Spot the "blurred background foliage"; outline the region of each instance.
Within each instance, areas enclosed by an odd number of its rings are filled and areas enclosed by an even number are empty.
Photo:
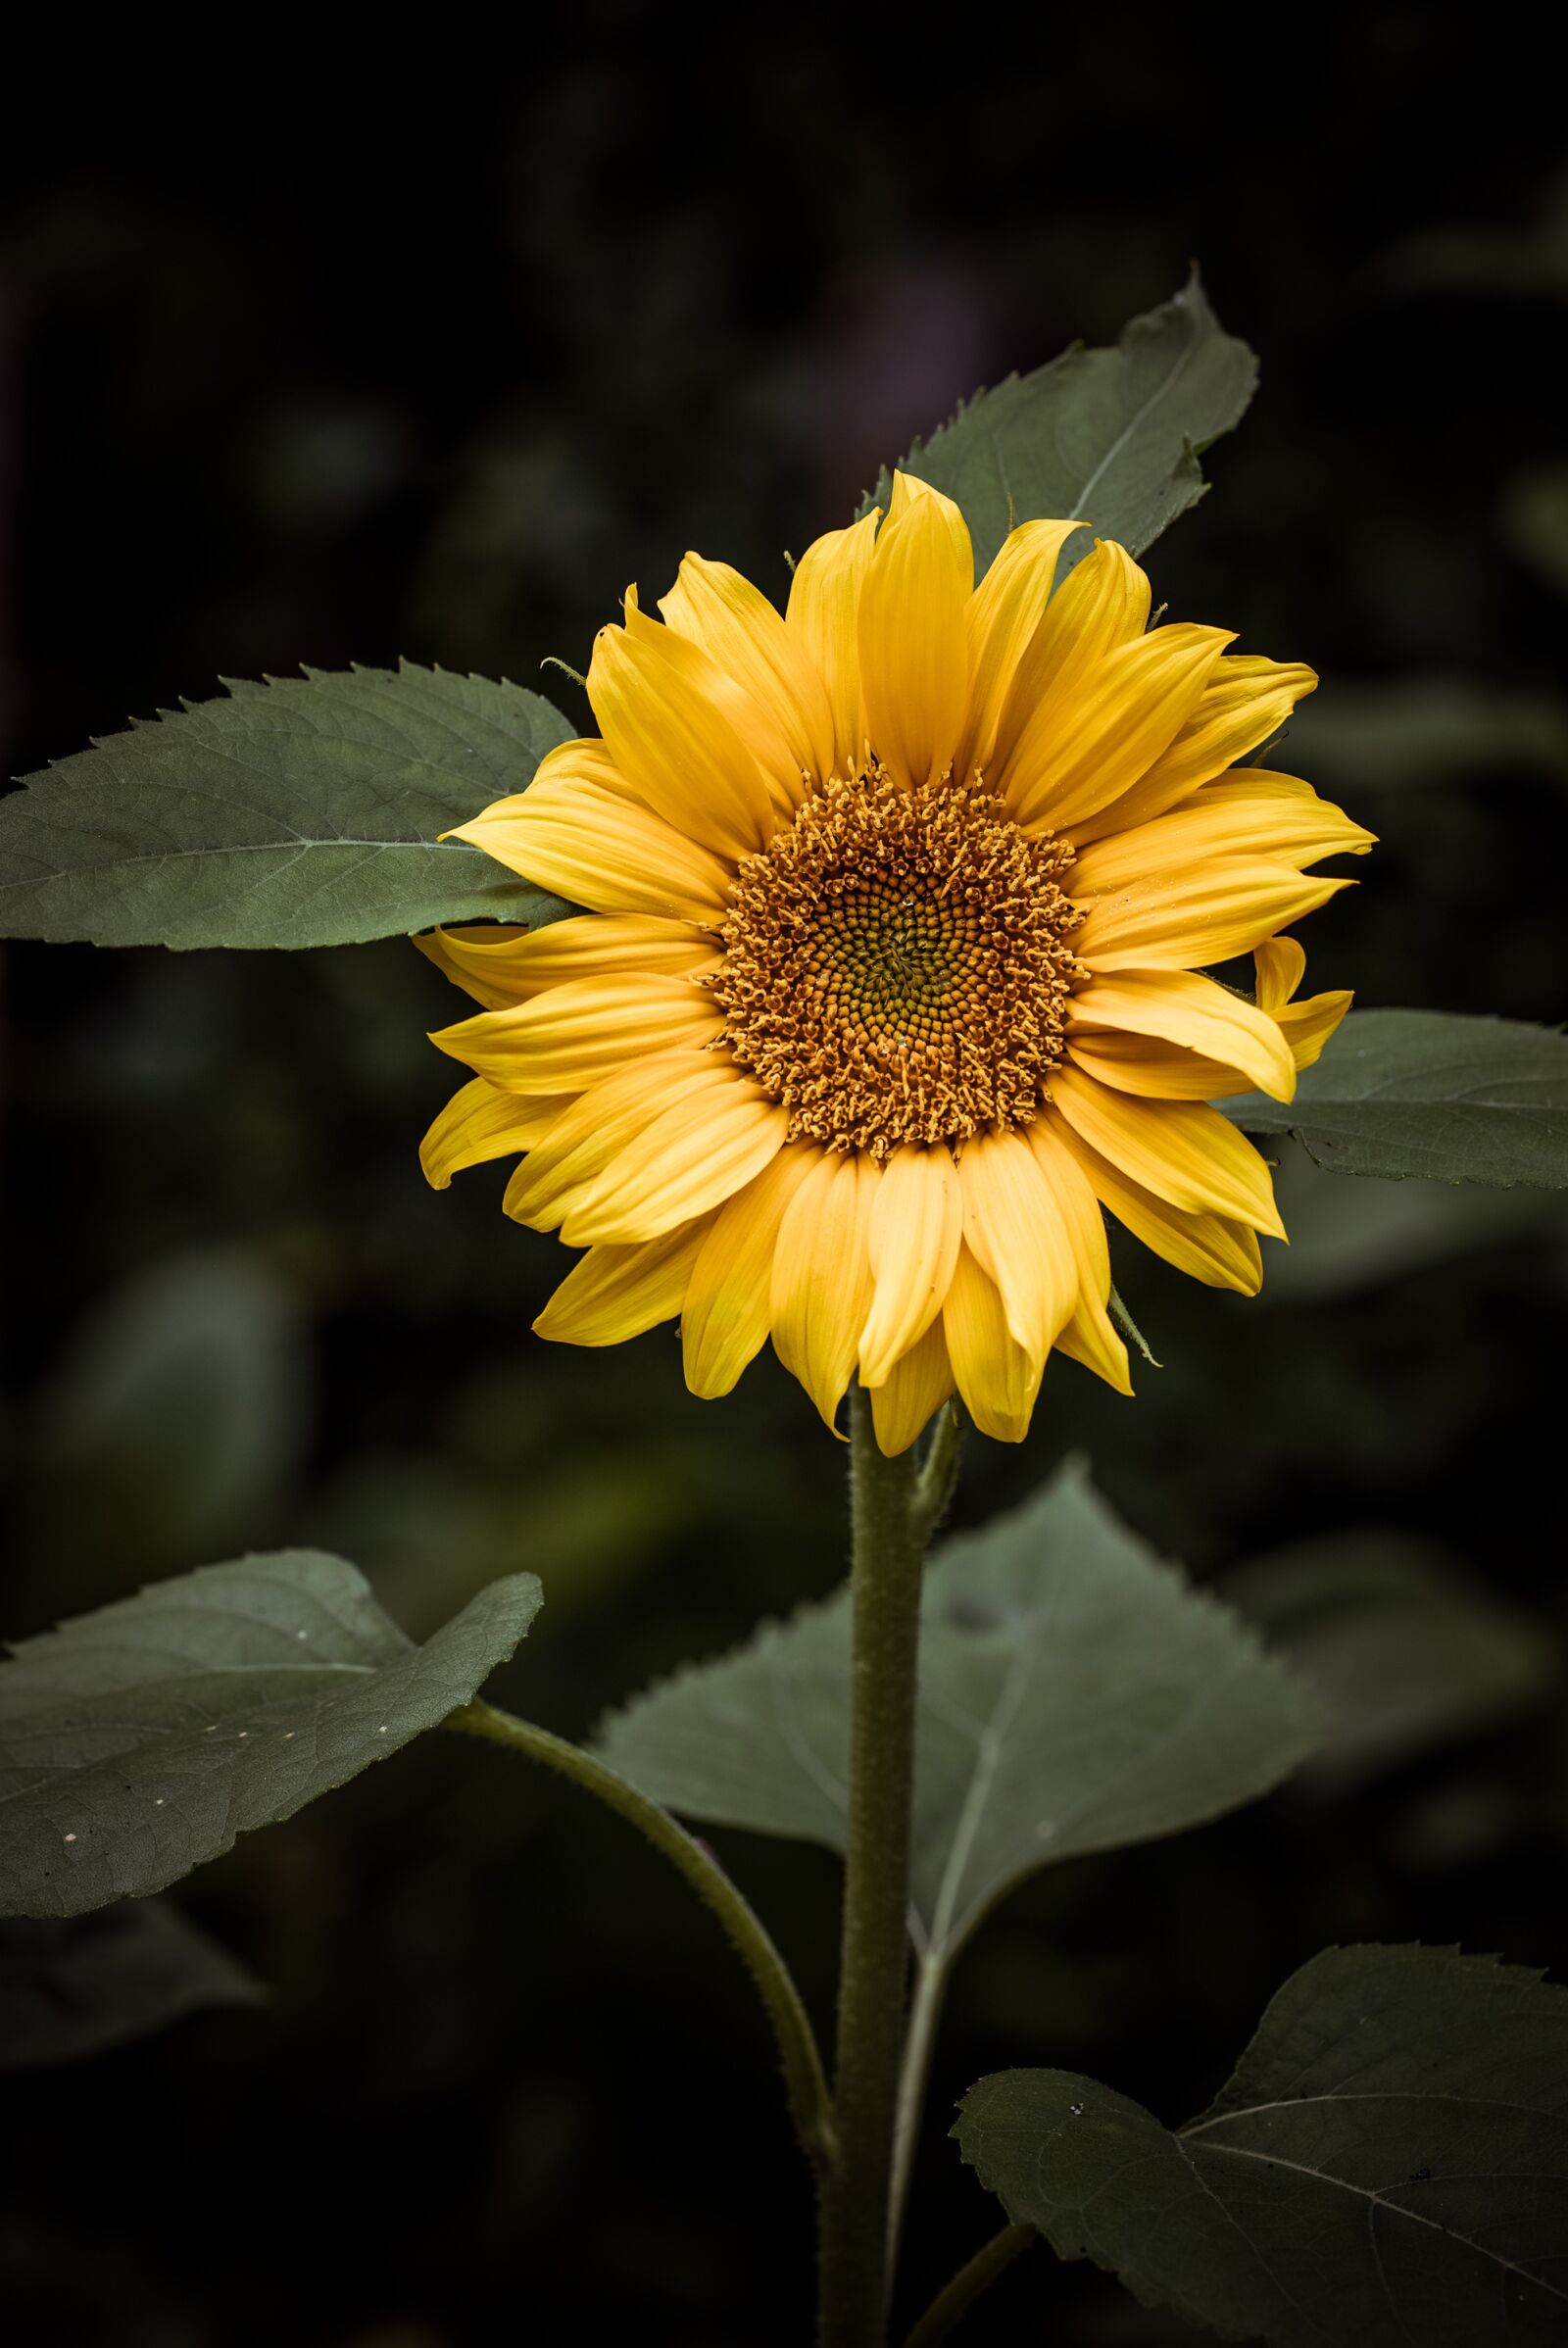
[[[1568,744],[1562,662],[1568,517],[1559,360],[1568,279],[1568,170],[1552,79],[1521,73],[1506,30],[1386,1],[1317,20],[1284,70],[1152,10],[1010,19],[1005,48],[860,12],[706,23],[601,0],[512,30],[216,57],[201,103],[146,49],[47,74],[5,157],[0,253],[5,749],[14,773],[230,675],[412,657],[532,682],[546,653],[577,664],[629,579],[661,593],[690,544],[784,591],[783,552],[846,517],[876,468],[978,384],[1117,328],[1175,288],[1196,252],[1221,318],[1262,355],[1260,401],[1210,462],[1213,494],[1150,559],[1158,598],[1325,676],[1276,760],[1345,799],[1384,846],[1311,929],[1312,976],[1362,1001],[1559,1018]],[[23,1634],[162,1574],[285,1541],[340,1548],[416,1635],[515,1565],[543,1576],[548,1605],[500,1697],[570,1735],[650,1677],[831,1586],[843,1568],[841,1463],[799,1390],[762,1362],[723,1406],[688,1397],[668,1332],[606,1355],[540,1346],[527,1330],[564,1258],[501,1219],[496,1169],[427,1193],[415,1145],[454,1078],[423,1037],[458,1005],[409,947],[291,957],[11,948],[4,956],[6,1631]],[[809,2207],[749,1995],[707,1920],[623,1829],[502,1757],[430,1740],[211,1869],[179,1896],[212,2005],[223,1946],[272,1994],[8,2087],[0,2284],[16,2341],[419,2348],[618,2324],[692,2348],[804,2337]],[[1174,2118],[1200,2107],[1283,1976],[1327,1941],[1425,1938],[1546,1964],[1565,1835],[1558,1350],[1568,1252],[1551,1198],[1333,1180],[1287,1152],[1281,1182],[1293,1235],[1256,1304],[1200,1290],[1126,1246],[1116,1275],[1159,1360],[1129,1404],[1060,1361],[1022,1452],[972,1443],[956,1518],[975,1522],[1081,1447],[1118,1509],[1267,1624],[1326,1688],[1342,1727],[1334,1754],[1269,1802],[1180,1841],[1064,1867],[1012,1897],[960,1969],[917,2186],[910,2290],[927,2293],[995,2222],[941,2134],[950,2102],[981,2072],[1021,2061],[1086,2070]],[[837,1871],[823,1854],[729,1837],[722,1844],[823,2012],[832,1971]],[[1045,2306],[1085,2344],[1195,2336],[1037,2252],[972,2324],[974,2339],[1027,2337]],[[69,2015],[93,1993],[52,1941],[19,1992]]]

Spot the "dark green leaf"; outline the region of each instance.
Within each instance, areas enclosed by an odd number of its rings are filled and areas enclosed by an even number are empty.
[[[1072,350],[1024,377],[1014,376],[977,395],[924,444],[917,444],[900,465],[945,492],[960,505],[973,536],[977,576],[984,573],[1011,526],[1033,518],[1081,517],[1090,527],[1068,544],[1063,570],[1091,547],[1090,530],[1139,553],[1206,492],[1198,455],[1237,423],[1256,387],[1256,362],[1248,347],[1221,330],[1196,273],[1176,297],[1127,324],[1114,348]],[[870,502],[887,506],[892,480],[885,469]]]
[[[1404,1010],[1351,1012],[1316,1066],[1301,1072],[1295,1101],[1287,1105],[1252,1093],[1216,1103],[1232,1121],[1251,1133],[1291,1133],[1300,1140],[1315,1162],[1338,1173],[1557,1189],[1568,1186],[1568,1037],[1555,1030],[1487,1017]]]
[[[259,2004],[268,1993],[245,1969],[172,1906],[157,1899],[117,1903],[92,1915],[61,1921],[18,1918],[0,1922],[0,2073],[46,2067],[86,2057],[152,2034],[196,2010]]]
[[[1018,1513],[946,1544],[928,1573],[922,1635],[913,1857],[914,1901],[932,1954],[955,1947],[1006,1887],[1044,1864],[1182,1831],[1268,1790],[1311,1749],[1316,1716],[1307,1695],[1231,1613],[1196,1591],[1114,1518],[1080,1468],[1067,1468]],[[850,1666],[848,1604],[844,1593],[764,1630],[731,1657],[682,1673],[604,1724],[601,1749],[621,1775],[678,1813],[844,1847]]]
[[[378,1608],[363,1577],[348,1563],[315,1551],[287,1551],[210,1568],[161,1584],[22,1644],[0,1672],[0,1913],[64,1917],[161,1888],[230,1847],[238,1834],[284,1818],[441,1721],[466,1701],[526,1633],[541,1600],[537,1579],[522,1574],[492,1585],[417,1648]]]
[[[956,2131],[964,2157],[1016,2222],[1036,2225],[1063,2258],[1089,2258],[1119,2275],[1146,2305],[1165,2305],[1233,2338],[1263,2339],[1275,2347],[1519,2348],[1568,2337],[1562,2248],[1568,2239],[1568,1994],[1527,1970],[1428,1949],[1362,1947],[1329,1951],[1307,1964],[1275,1997],[1232,2079],[1204,2117],[1173,2134],[1134,2102],[1072,2073],[1019,2071],[985,2079],[964,2098]]]
[[[437,836],[529,783],[544,753],[570,735],[564,718],[542,697],[514,686],[404,663],[396,673],[368,669],[228,685],[229,699],[186,707],[60,761],[0,802],[0,936],[117,946],[292,948],[352,943],[451,922],[491,918],[536,925],[570,908],[520,882],[477,850]]]
[[[1256,1626],[1319,1694],[1334,1725],[1319,1759],[1337,1773],[1373,1770],[1510,1716],[1542,1696],[1561,1677],[1561,1661],[1544,1625],[1505,1601],[1442,1550],[1398,1533],[1374,1531],[1292,1545],[1227,1573],[1220,1586],[1224,1597]]]

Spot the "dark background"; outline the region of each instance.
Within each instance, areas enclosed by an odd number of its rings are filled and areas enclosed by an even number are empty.
[[[534,682],[545,653],[577,664],[630,577],[661,593],[690,544],[783,591],[782,552],[845,518],[876,469],[978,384],[1115,331],[1201,262],[1218,314],[1262,356],[1259,402],[1208,464],[1214,492],[1151,557],[1157,598],[1326,677],[1288,757],[1383,835],[1361,883],[1311,923],[1314,979],[1382,1003],[1558,1018],[1568,716],[1560,696],[1568,529],[1561,362],[1568,209],[1555,77],[1528,71],[1506,21],[1382,5],[1261,25],[1104,9],[1007,24],[767,14],[721,32],[631,1],[537,16],[508,38],[449,21],[329,45],[259,30],[243,50],[71,58],[15,82],[0,230],[5,748],[17,773],[229,675],[411,657]],[[842,1572],[841,1463],[801,1393],[764,1361],[721,1406],[687,1396],[667,1331],[604,1355],[541,1346],[527,1326],[565,1259],[501,1219],[495,1168],[427,1193],[415,1146],[454,1077],[422,1033],[460,1011],[410,947],[232,958],[13,947],[3,957],[6,1631],[20,1635],[167,1572],[286,1541],[339,1548],[416,1634],[503,1570],[537,1569],[548,1606],[500,1695],[567,1734],[683,1655],[717,1648]],[[272,2001],[5,2085],[0,2291],[21,2341],[418,2348],[615,2328],[692,2348],[800,2341],[808,2329],[808,2200],[749,1992],[708,1921],[623,1829],[507,1758],[433,1738],[198,1877],[182,1904],[271,1987]],[[1117,1276],[1162,1361],[1130,1404],[1059,1361],[1022,1452],[973,1442],[956,1516],[976,1522],[1080,1445],[1122,1513],[1205,1577],[1288,1541],[1414,1540],[1465,1565],[1480,1589],[1559,1626],[1563,1223],[1550,1198],[1339,1182],[1288,1163],[1281,1182],[1297,1243],[1255,1304],[1200,1290],[1124,1246]],[[1330,1940],[1420,1937],[1549,1964],[1568,1806],[1559,1708],[1547,1701],[1374,1767],[1324,1773],[1197,1835],[1048,1874],[1009,1901],[961,1968],[938,2071],[908,2264],[911,2311],[996,2221],[942,2135],[950,2101],[983,2071],[1021,2061],[1088,2070],[1176,2121],[1200,2108],[1284,1974]],[[1037,2251],[972,2325],[973,2338],[1151,2342],[1194,2336]],[[722,1846],[825,2011],[837,1873],[825,1855],[730,1836]]]

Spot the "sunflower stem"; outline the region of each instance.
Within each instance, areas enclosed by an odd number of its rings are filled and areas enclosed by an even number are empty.
[[[823,2187],[818,2337],[821,2348],[877,2348],[885,2341],[890,2285],[889,2212],[905,2025],[915,1698],[923,1553],[931,1510],[921,1506],[920,1474],[913,1449],[887,1459],[876,1444],[869,1396],[857,1386],[851,1396],[853,1662],[848,1829],[835,2074],[839,2161]]]

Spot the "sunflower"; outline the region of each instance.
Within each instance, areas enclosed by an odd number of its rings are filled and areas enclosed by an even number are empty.
[[[1013,529],[979,586],[958,507],[918,479],[898,474],[888,510],[817,539],[796,566],[784,615],[733,568],[688,555],[656,621],[627,594],[624,622],[599,632],[586,687],[601,735],[553,750],[525,792],[493,805],[455,835],[589,910],[539,931],[439,930],[418,943],[483,1008],[432,1040],[474,1072],[425,1137],[422,1164],[437,1188],[464,1166],[520,1152],[505,1211],[586,1250],[534,1325],[544,1338],[607,1345],[678,1316],[689,1387],[704,1397],[726,1394],[767,1340],[831,1426],[853,1376],[869,1390],[882,1450],[903,1451],[955,1390],[987,1434],[1021,1440],[1053,1346],[1130,1392],[1127,1352],[1107,1314],[1110,1275],[1103,1212],[1198,1281],[1252,1294],[1260,1284],[1259,1233],[1283,1237],[1265,1160],[1208,1101],[1255,1088],[1284,1101],[1346,1011],[1348,993],[1297,1000],[1304,957],[1283,931],[1348,883],[1304,868],[1372,838],[1299,779],[1235,761],[1271,736],[1315,679],[1309,668],[1232,653],[1229,633],[1188,623],[1152,625],[1149,580],[1119,544],[1098,541],[1052,590],[1077,522],[1033,520]],[[1200,970],[1254,955],[1251,996]]]

